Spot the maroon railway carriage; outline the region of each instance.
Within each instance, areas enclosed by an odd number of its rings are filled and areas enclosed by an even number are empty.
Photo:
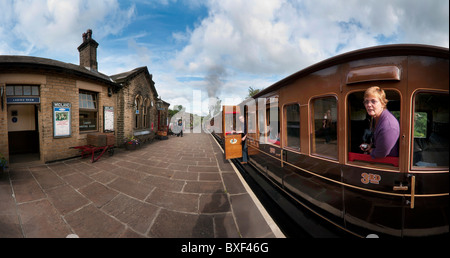
[[[405,237],[418,237],[448,235],[449,231],[449,89],[449,49],[423,45],[387,45],[363,49],[343,54],[323,61],[298,72],[266,88],[252,98],[240,104],[240,110],[245,112],[248,131],[249,162],[279,187],[290,195],[301,204],[311,209],[320,217],[343,230],[362,237],[372,234]],[[374,159],[360,150],[364,130],[368,128],[368,116],[363,103],[364,90],[372,86],[378,86],[384,90],[389,101],[387,108],[397,119],[400,125],[399,156]]]

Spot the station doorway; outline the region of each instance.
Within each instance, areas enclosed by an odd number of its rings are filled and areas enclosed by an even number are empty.
[[[40,160],[39,150],[40,148],[39,144],[38,109],[37,105],[31,104],[7,104],[8,144],[10,159],[10,163],[30,162]]]

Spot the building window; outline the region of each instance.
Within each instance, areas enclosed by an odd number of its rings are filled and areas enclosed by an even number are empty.
[[[143,112],[143,128],[149,128],[150,126],[150,115],[149,117],[150,111],[150,101],[147,97],[144,101]]]
[[[285,112],[284,112],[286,119],[285,121],[286,125],[286,147],[295,148],[293,149],[300,150],[300,109],[298,104],[293,104],[291,105],[286,105],[284,108]]]
[[[134,102],[135,108],[135,123],[134,125],[135,129],[141,129],[145,128],[145,120],[147,117],[148,112],[147,112],[146,108],[145,103],[141,95],[137,95],[135,98],[135,104]]]
[[[313,99],[311,103],[312,117],[311,115],[312,138],[311,145],[312,153],[318,155],[334,159],[338,159],[337,134],[337,98],[333,96],[329,97],[324,97]]]
[[[414,129],[413,140],[413,155],[412,164],[414,169],[418,169],[433,168],[440,169],[444,168],[448,169],[449,165],[449,161],[448,157],[449,153],[449,95],[444,93],[420,92],[414,96],[414,118],[413,125]]]
[[[138,96],[140,95],[136,96],[135,101],[135,125],[135,129],[139,128],[140,114],[141,113],[140,106],[141,105],[140,96]]]
[[[39,96],[39,86],[25,85],[9,85],[7,86],[6,87],[6,95],[9,96]]]
[[[91,131],[98,131],[98,98],[97,93],[93,92],[85,91],[79,91],[79,126],[80,132]]]

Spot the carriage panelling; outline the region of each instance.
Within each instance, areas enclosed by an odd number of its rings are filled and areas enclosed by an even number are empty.
[[[448,223],[449,207],[448,202],[449,182],[448,163],[446,168],[418,169],[412,166],[412,157],[414,149],[413,132],[414,97],[417,92],[435,92],[448,94],[446,100],[448,105],[449,74],[448,49],[407,45],[378,47],[349,53],[313,66],[288,77],[257,94],[254,98],[267,98],[276,96],[278,100],[280,125],[280,145],[265,142],[258,133],[251,135],[249,145],[252,150],[250,160],[265,174],[274,179],[285,189],[306,201],[313,207],[333,215],[336,223],[362,235],[375,232],[398,236],[421,236],[448,233]],[[399,120],[400,128],[398,163],[388,164],[350,160],[349,155],[355,148],[351,141],[357,141],[358,120],[351,113],[357,104],[362,111],[362,93],[370,86],[379,86],[386,91],[390,98],[389,109],[393,108]],[[322,152],[317,149],[315,136],[320,135],[320,113],[324,110],[321,106],[315,110],[315,101],[322,98],[336,99],[336,106],[334,111],[337,140],[333,142],[336,146],[321,144]],[[294,104],[299,106],[300,148],[289,148],[287,144],[285,122],[287,118],[284,107]],[[336,150],[336,154],[331,155],[325,151]]]

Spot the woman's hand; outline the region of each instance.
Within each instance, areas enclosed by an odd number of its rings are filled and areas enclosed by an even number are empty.
[[[360,149],[363,151],[364,151],[365,154],[370,154],[372,150],[372,144],[371,144],[364,143],[360,145]]]

